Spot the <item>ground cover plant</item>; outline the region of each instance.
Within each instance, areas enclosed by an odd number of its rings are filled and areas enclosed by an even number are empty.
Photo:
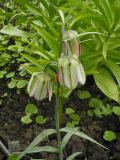
[[[95,0],[87,1],[57,1],[58,2],[50,1],[31,1],[23,0],[22,2],[19,0],[14,1],[4,1],[0,14],[1,22],[0,38],[1,44],[1,57],[0,55],[1,63],[1,69],[0,73],[1,83],[5,81],[7,82],[7,88],[3,94],[0,101],[1,105],[4,101],[5,97],[11,97],[13,90],[20,96],[26,92],[26,87],[28,83],[28,87],[27,91],[31,97],[33,97],[38,100],[42,100],[47,97],[51,98],[52,92],[58,96],[56,102],[61,101],[61,98],[65,100],[71,94],[73,89],[79,87],[78,82],[82,85],[85,81],[85,73],[88,78],[90,84],[94,83],[105,95],[104,99],[100,100],[99,98],[91,97],[89,92],[79,90],[77,96],[83,100],[90,99],[88,106],[90,107],[86,112],[88,116],[92,117],[96,116],[102,118],[105,116],[112,116],[116,115],[119,119],[119,71],[119,22],[119,0],[112,1],[108,0],[102,1]],[[28,124],[34,120],[41,125],[46,123],[47,119],[42,115],[38,115],[38,108],[31,103],[27,103],[28,105],[25,110],[25,114],[21,118],[21,123]],[[68,130],[63,128],[63,132],[68,132],[68,136],[78,131],[74,128],[79,124],[81,119],[75,110],[68,106],[66,110],[70,122],[66,123]],[[59,159],[63,159],[63,155],[61,147],[60,122],[59,118],[61,113],[61,107],[56,112],[57,132],[58,145],[59,151],[55,148],[43,148],[44,151],[57,152],[59,153]],[[104,131],[103,138],[107,141],[111,141],[116,139],[116,133],[110,129]],[[23,152],[20,158],[27,153],[32,153],[31,148]],[[43,149],[41,148],[34,148],[37,152]],[[82,153],[78,152],[71,157],[77,156]],[[28,81],[30,76],[29,74],[33,74],[29,82]],[[49,132],[56,132],[54,129]],[[7,92],[8,88],[12,91]],[[61,103],[56,106],[62,105]],[[82,132],[79,136],[83,134],[86,137]],[[95,141],[87,137],[90,140]]]

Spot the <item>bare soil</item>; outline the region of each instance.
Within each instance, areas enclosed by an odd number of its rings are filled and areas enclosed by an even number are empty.
[[[19,141],[20,145],[20,150],[24,150],[30,143],[35,137],[37,135],[42,131],[47,128],[55,128],[54,112],[55,100],[54,96],[51,102],[47,100],[41,102],[37,102],[33,99],[30,99],[24,91],[19,95],[16,92],[16,90],[10,90],[9,93],[9,97],[4,97],[2,104],[0,107],[0,140],[2,140],[4,144],[8,147],[8,142],[13,141]],[[65,108],[69,106],[73,106],[75,110],[80,116],[81,119],[79,125],[81,131],[82,131],[110,149],[110,152],[102,148],[95,144],[84,139],[81,139],[77,137],[73,136],[66,148],[64,152],[64,159],[73,152],[80,151],[86,154],[88,160],[120,160],[120,125],[119,118],[114,115],[102,118],[93,117],[89,117],[86,113],[88,109],[88,100],[80,100],[77,96],[75,90],[67,101],[64,103],[63,116],[63,126],[66,124],[67,120],[65,113]],[[34,103],[39,107],[39,111],[43,116],[47,118],[47,122],[43,125],[39,125],[34,122],[29,125],[25,125],[21,123],[21,118],[24,114],[24,109],[27,103]],[[102,138],[105,130],[111,130],[117,133],[117,139],[111,142],[107,142]],[[85,88],[91,93],[93,97],[98,97],[102,99],[104,97],[98,89],[91,84],[86,84]],[[32,157],[37,158],[43,158],[49,160],[58,160],[57,155],[45,153],[37,154]],[[57,145],[56,137],[52,136],[49,140],[45,140],[44,144]],[[4,92],[9,90],[2,84],[0,91],[0,96],[2,96]],[[4,154],[0,150],[0,160],[5,160],[7,159]],[[84,160],[84,156],[77,158],[80,160]],[[24,160],[29,160],[29,158],[25,156]]]

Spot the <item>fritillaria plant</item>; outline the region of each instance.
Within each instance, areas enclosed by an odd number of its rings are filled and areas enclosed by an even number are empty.
[[[48,97],[50,101],[51,100],[52,94],[52,84],[54,81],[47,71],[47,68],[53,63],[57,65],[56,75],[55,80],[56,78],[56,98],[55,117],[56,129],[49,129],[45,130],[36,137],[32,142],[17,158],[17,160],[20,160],[24,155],[32,153],[45,152],[58,153],[59,160],[63,160],[63,151],[68,142],[72,136],[72,135],[76,135],[80,137],[84,138],[97,144],[105,148],[105,147],[100,144],[82,132],[81,133],[78,129],[80,128],[61,128],[60,124],[61,124],[60,120],[61,120],[61,110],[62,105],[61,101],[60,88],[64,87],[72,91],[73,90],[77,87],[78,83],[82,85],[84,85],[86,80],[86,78],[84,70],[82,65],[79,59],[80,53],[80,45],[79,40],[75,37],[79,34],[76,31],[72,30],[67,30],[69,31],[64,31],[62,36],[63,38],[61,42],[60,43],[60,52],[59,50],[60,55],[57,62],[49,62],[44,68],[45,69],[41,72],[37,72],[32,75],[30,80],[29,81],[27,89],[28,93],[30,97],[34,97],[37,100],[42,100]],[[45,146],[39,147],[38,144],[47,137],[52,134],[57,134],[57,137],[58,147]],[[77,153],[73,153],[65,160],[71,160],[80,155],[82,153],[80,152],[75,152]],[[62,140],[61,138],[61,132],[62,132],[66,133]],[[68,42],[63,40],[68,39]]]

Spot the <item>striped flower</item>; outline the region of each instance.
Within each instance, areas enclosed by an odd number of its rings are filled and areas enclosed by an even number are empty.
[[[77,60],[79,59],[75,59],[74,57],[64,56],[60,58],[59,59],[59,72],[58,70],[59,83],[63,86],[64,86],[69,89],[75,89],[77,86],[79,82],[82,85],[84,85],[86,80],[86,78],[84,70],[81,63]]]
[[[49,97],[49,100],[51,100],[52,93],[52,89],[50,81],[51,79],[46,73],[38,72],[34,73],[31,77],[31,79],[30,79],[27,87],[27,91],[28,91],[30,97],[33,97],[37,100],[42,100],[48,97]]]

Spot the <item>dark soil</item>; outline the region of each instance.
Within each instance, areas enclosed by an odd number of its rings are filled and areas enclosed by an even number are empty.
[[[4,97],[2,104],[0,107],[0,138],[6,146],[8,146],[8,142],[13,141],[20,141],[20,150],[24,150],[29,143],[34,139],[36,135],[42,131],[47,128],[55,128],[54,112],[55,100],[54,96],[51,102],[47,100],[41,102],[37,102],[33,99],[29,99],[28,95],[23,91],[20,95],[16,94],[16,90],[11,90],[8,97]],[[118,117],[114,115],[102,118],[93,117],[89,117],[86,113],[88,109],[88,100],[80,100],[77,96],[75,90],[70,97],[65,103],[63,113],[65,112],[65,108],[69,106],[73,106],[74,108],[80,116],[81,120],[79,126],[81,131],[82,131],[110,149],[110,152],[89,141],[73,136],[69,142],[64,152],[65,160],[72,152],[80,151],[86,154],[88,160],[120,160],[120,125]],[[22,124],[20,119],[24,114],[24,109],[27,103],[35,103],[39,107],[39,111],[43,116],[47,118],[47,122],[43,125],[39,125],[34,122],[30,125],[26,125]],[[107,142],[102,138],[104,130],[111,130],[117,133],[117,139],[111,142]],[[104,98],[100,91],[92,85],[86,85],[86,87],[92,95],[94,97]],[[37,158],[43,158],[49,160],[58,160],[57,155],[44,153],[42,154],[38,154],[32,157]],[[47,140],[43,144],[50,144],[54,146],[57,142],[54,136]],[[7,87],[5,90],[4,83],[2,87],[1,85],[0,96],[2,96],[8,89]],[[67,117],[63,114],[63,127],[67,121]],[[6,159],[3,153],[0,151],[0,160]],[[77,158],[83,160],[85,156]],[[29,158],[25,157],[24,159],[26,160]]]

